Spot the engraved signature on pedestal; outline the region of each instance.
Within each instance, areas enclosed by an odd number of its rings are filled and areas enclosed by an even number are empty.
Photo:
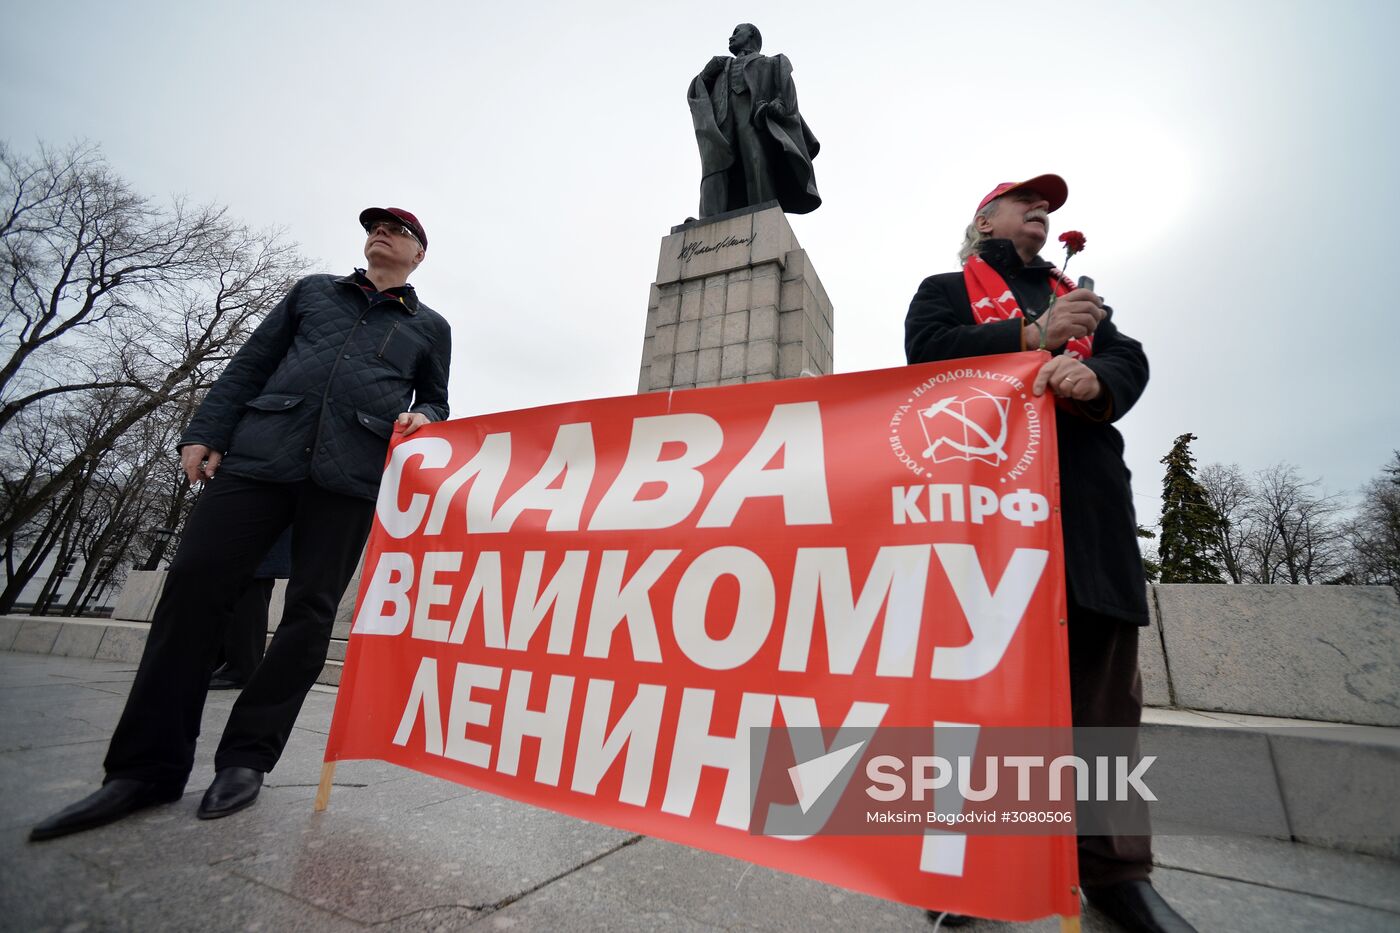
[[[752,243],[756,237],[755,233],[746,238],[742,238],[730,235],[714,244],[707,244],[702,239],[686,243],[680,250],[679,258],[682,263],[686,263],[697,255],[708,253],[736,246],[743,246]]]

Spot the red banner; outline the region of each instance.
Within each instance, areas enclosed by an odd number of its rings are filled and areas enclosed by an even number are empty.
[[[860,730],[958,725],[1068,727],[1070,719],[1053,405],[1029,390],[1044,354],[1025,353],[846,375],[604,399],[432,424],[391,446],[325,759],[378,759],[572,815],[713,851],[905,903],[1011,921],[1078,912],[1074,836],[980,835],[915,827],[907,835],[829,836],[812,826],[815,798],[856,752],[840,738]],[[819,761],[792,770],[786,810],[807,818],[804,831],[782,831],[784,808],[756,792],[763,749],[752,737],[817,726]],[[792,738],[789,762],[813,758]]]

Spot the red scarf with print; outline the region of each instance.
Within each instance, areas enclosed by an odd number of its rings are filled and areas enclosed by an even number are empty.
[[[971,310],[976,324],[1025,317],[1013,294],[1000,274],[979,256],[974,255],[963,266],[965,283],[971,304]],[[1065,354],[1083,360],[1093,355],[1093,334],[1069,340],[1065,347]],[[1052,267],[1050,278],[1051,289],[1056,297],[1063,296],[1076,287],[1056,268]],[[1027,335],[1029,345],[1032,334],[1038,337],[1038,331]]]

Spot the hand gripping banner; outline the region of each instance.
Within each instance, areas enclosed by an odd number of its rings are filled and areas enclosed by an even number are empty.
[[[431,424],[390,447],[325,760],[378,759],[582,818],[690,845],[909,904],[1012,920],[1078,913],[1073,835],[986,835],[915,826],[900,835],[824,834],[825,796],[858,793],[866,772],[860,750],[876,729],[926,730],[937,744],[936,727],[1069,727],[1070,716],[1053,402],[1029,391],[1044,354],[1023,353],[846,375],[596,400]]]

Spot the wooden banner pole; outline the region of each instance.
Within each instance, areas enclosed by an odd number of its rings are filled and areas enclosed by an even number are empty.
[[[314,804],[314,812],[324,812],[327,808],[336,764],[334,760],[324,762]]]
[[[1082,904],[1080,887],[1077,883],[1071,886],[1070,891],[1076,901],[1080,901],[1081,913],[1060,916],[1060,927],[1061,933],[1081,933],[1081,924]]]

